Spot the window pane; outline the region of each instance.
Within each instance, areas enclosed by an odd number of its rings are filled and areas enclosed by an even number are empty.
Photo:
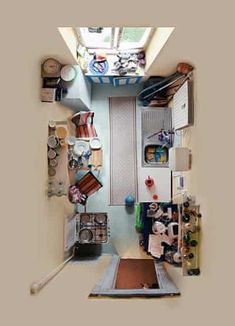
[[[122,31],[122,32],[119,49],[123,49],[140,48],[144,46],[146,41],[147,41],[151,28],[145,27],[124,27]]]
[[[95,28],[91,28],[89,32],[89,28],[80,28],[80,30],[83,40],[85,44],[84,45],[89,48],[111,48],[112,34],[112,28],[110,27],[106,27],[102,28],[96,28],[101,31],[96,33]],[[93,29],[93,33],[92,31]]]

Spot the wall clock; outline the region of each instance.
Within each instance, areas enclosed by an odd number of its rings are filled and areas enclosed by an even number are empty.
[[[60,62],[53,58],[48,58],[42,63],[41,70],[41,76],[45,78],[46,77],[60,77],[60,73],[61,69],[62,66]]]

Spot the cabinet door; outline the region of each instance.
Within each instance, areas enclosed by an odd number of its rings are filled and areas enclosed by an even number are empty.
[[[77,214],[71,216],[69,216],[65,218],[64,223],[64,253],[66,254],[73,246],[77,240],[77,233],[76,229],[77,219]]]
[[[138,202],[150,202],[154,201],[161,202],[170,202],[171,200],[171,170],[168,168],[146,168],[142,167],[144,168],[139,168],[138,177]],[[146,186],[145,181],[148,177],[152,178],[154,181],[154,185],[150,188]],[[158,197],[157,201],[152,197],[156,194]]]
[[[78,65],[76,66],[72,66],[76,69],[77,73],[76,76],[74,80],[70,82],[63,82],[63,86],[67,89],[67,93],[62,96],[61,102],[66,106],[76,109],[76,112],[78,109],[82,110],[86,110],[91,108],[91,85],[83,73],[80,67]]]

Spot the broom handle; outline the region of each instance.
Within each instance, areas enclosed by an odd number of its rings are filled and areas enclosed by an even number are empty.
[[[40,280],[32,283],[30,289],[31,294],[36,294],[50,281],[63,269],[66,265],[74,256],[75,251],[73,249],[73,252],[71,256],[69,257],[62,263],[53,270],[47,275]]]

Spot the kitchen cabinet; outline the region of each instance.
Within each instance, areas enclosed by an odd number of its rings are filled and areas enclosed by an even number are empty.
[[[73,66],[76,70],[76,76],[73,81],[69,82],[65,82],[65,85],[63,85],[66,89],[66,90],[63,94],[61,101],[61,103],[67,106],[72,108],[76,111],[85,110],[85,111],[90,109],[91,107],[91,84],[87,79],[83,73],[80,67],[81,66],[75,65],[77,66]]]

